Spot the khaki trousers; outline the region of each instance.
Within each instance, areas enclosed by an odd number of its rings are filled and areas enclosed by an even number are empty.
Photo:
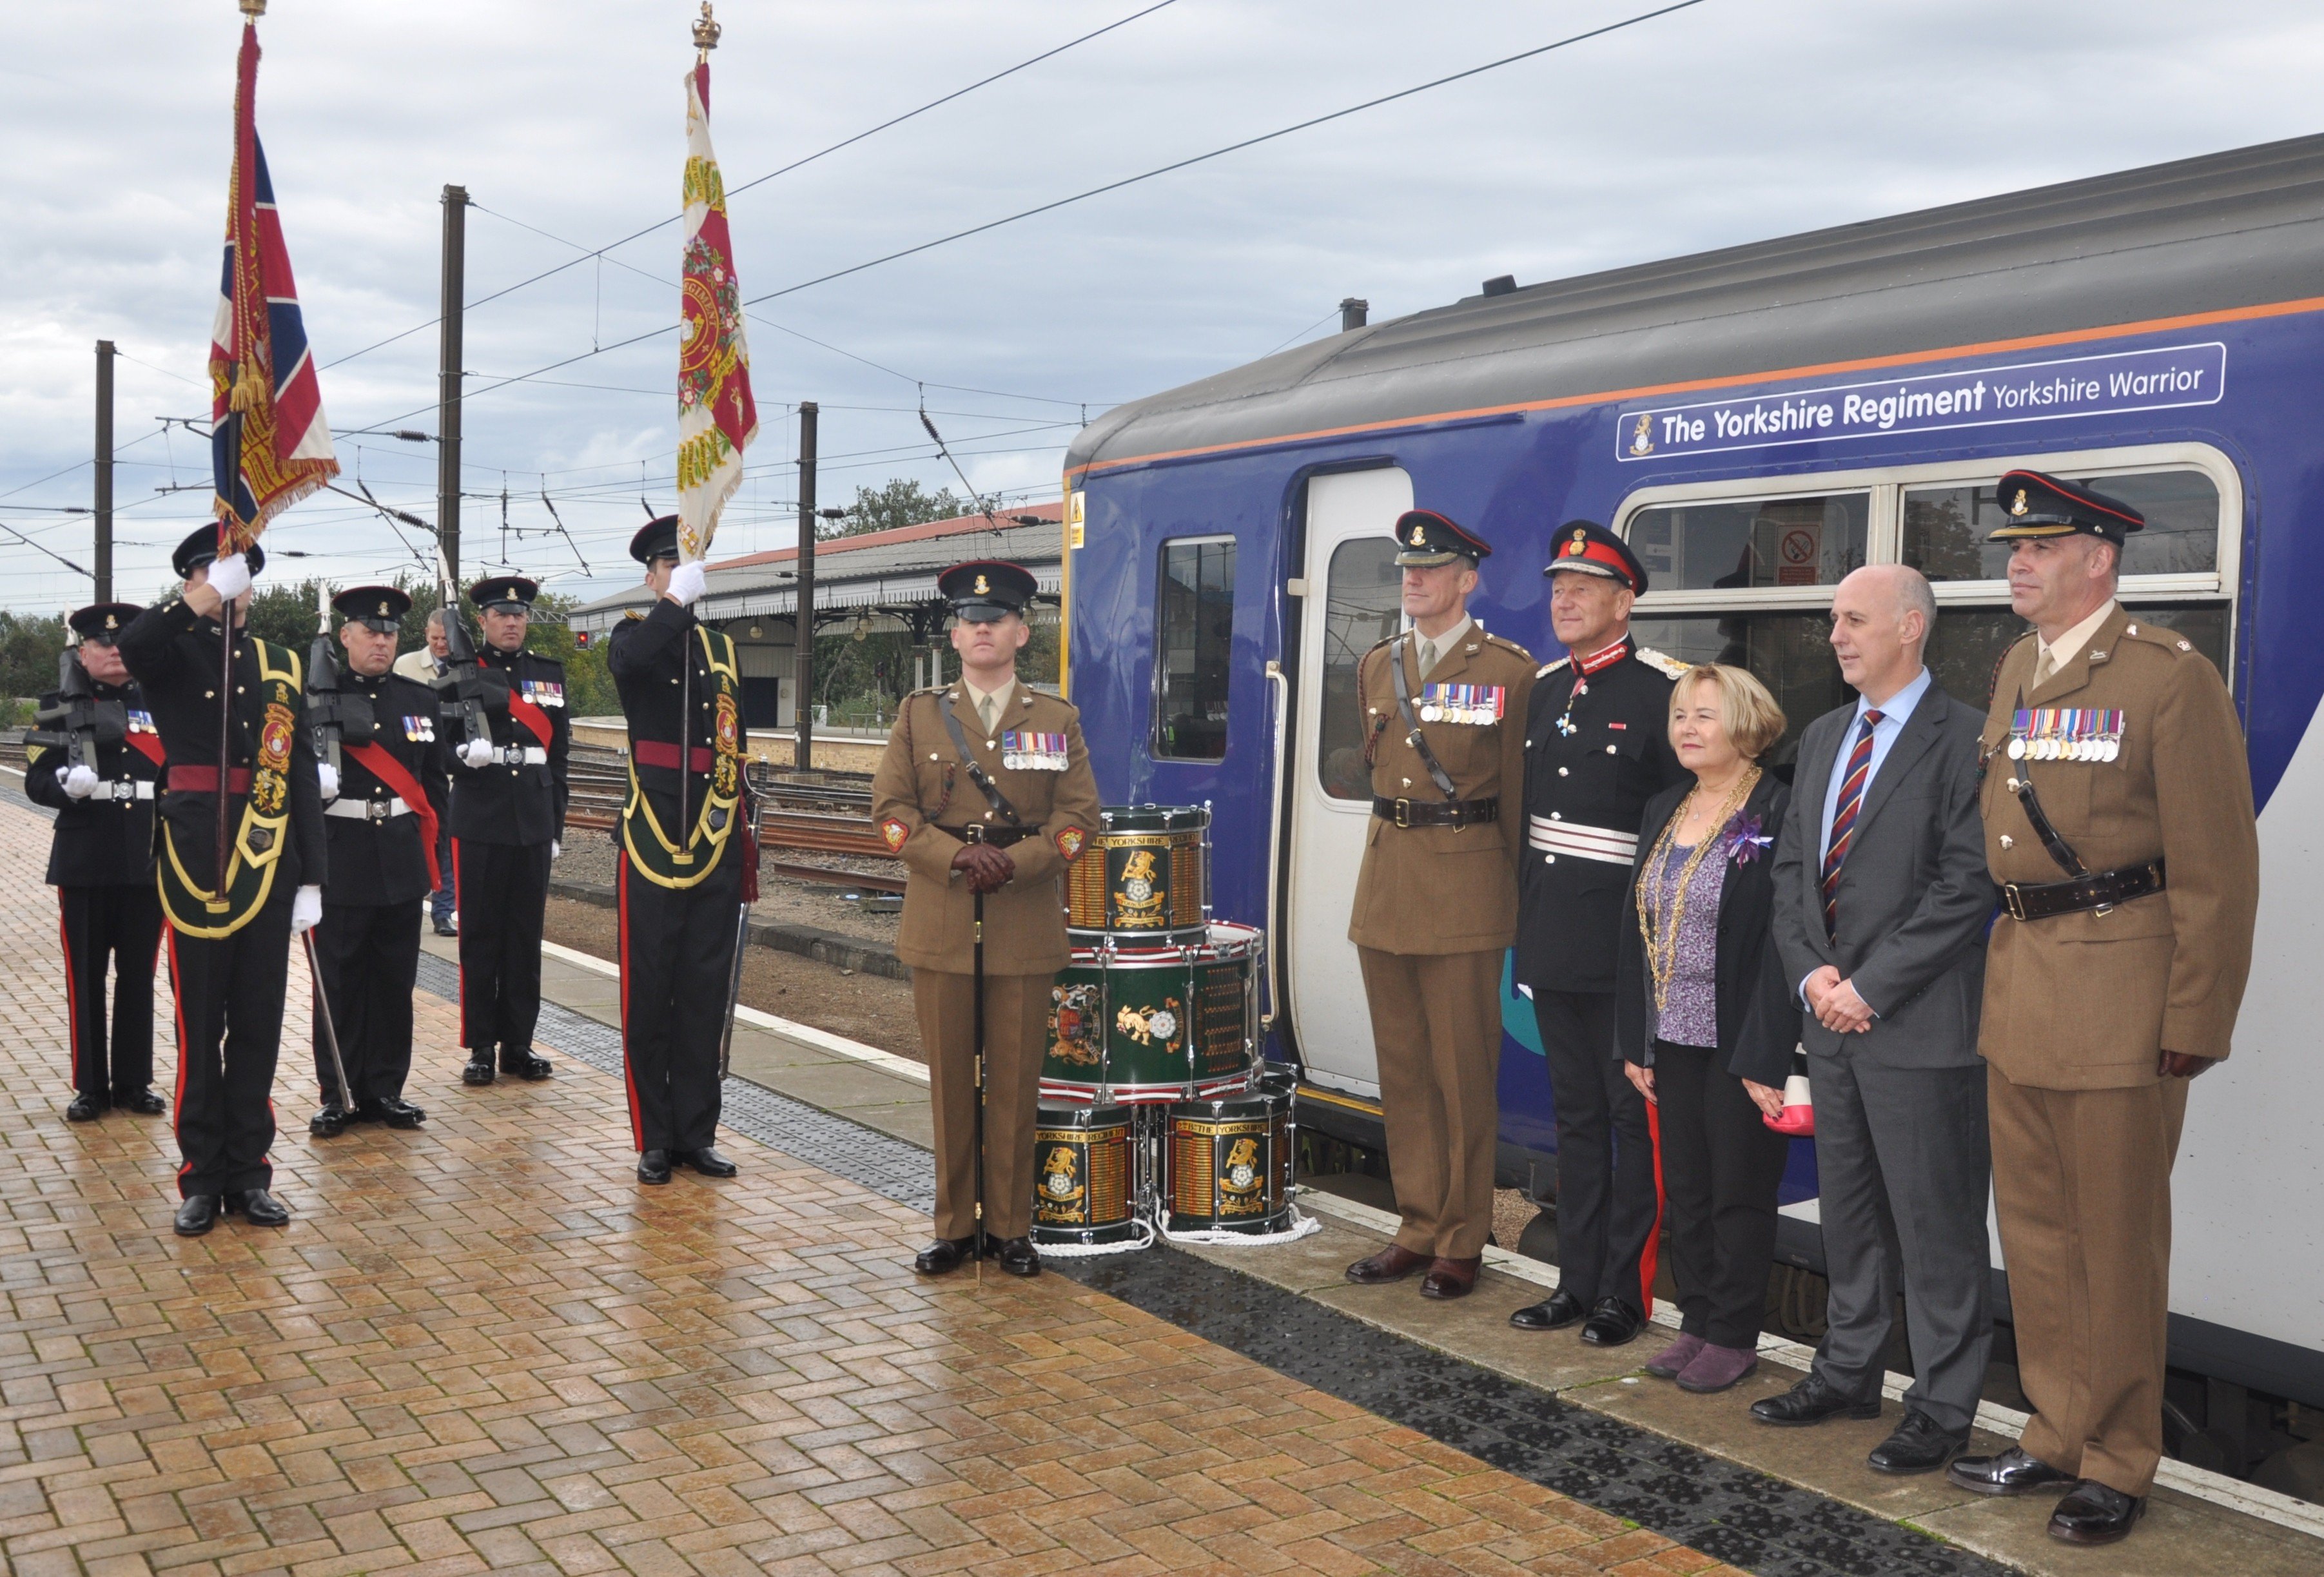
[[[2022,1388],[2035,1410],[2020,1443],[2028,1453],[2054,1467],[2136,1497],[2150,1492],[2160,1457],[2172,1222],[2169,1182],[2185,1111],[2187,1080],[2169,1078],[2133,1088],[2054,1090],[2019,1085],[1988,1068],[1988,1113],[1998,1222],[2009,1281]]]
[[[1028,1235],[1032,1212],[1034,1132],[1054,974],[998,975],[985,975],[986,1084],[984,1122],[985,1229],[989,1236],[1001,1240]],[[936,1169],[936,1234],[940,1238],[960,1240],[974,1234],[976,1173],[973,975],[914,967],[914,995],[923,1045],[930,1065]]]
[[[1395,1240],[1410,1251],[1458,1260],[1478,1258],[1490,1235],[1498,1121],[1497,1079],[1501,1041],[1500,988],[1505,950],[1439,954],[1404,954],[1358,947],[1376,1045],[1387,1145],[1401,1226]]]

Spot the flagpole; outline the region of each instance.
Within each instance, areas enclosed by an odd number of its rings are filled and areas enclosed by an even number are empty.
[[[681,701],[678,725],[678,825],[679,846],[675,863],[691,863],[693,844],[690,812],[692,709],[691,687],[693,630],[687,629],[681,656]],[[715,49],[722,28],[713,18],[711,0],[702,0],[702,16],[691,24],[692,36],[697,51],[697,69],[706,67],[710,50]],[[688,561],[684,553],[687,536],[681,509],[680,534],[681,563]],[[702,562],[706,563],[706,545]]]
[[[211,906],[223,910],[227,905],[227,879],[230,867],[230,802],[235,613],[231,599],[222,599],[218,613],[222,627],[219,733],[215,830],[216,856]],[[229,491],[226,515],[221,519],[216,562],[227,555],[239,486]],[[235,456],[236,484],[241,480],[243,411],[230,410],[229,452]],[[238,8],[251,29],[265,13],[268,0],[238,0]],[[229,365],[228,388],[238,385],[242,370],[241,355],[247,355],[249,347],[236,340],[237,359]],[[239,144],[241,114],[237,106],[236,180],[254,179],[254,172],[243,167]],[[236,245],[237,272],[246,261]],[[239,294],[239,278],[229,284]]]

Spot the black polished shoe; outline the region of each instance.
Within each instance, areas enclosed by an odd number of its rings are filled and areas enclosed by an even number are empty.
[[[344,1132],[352,1118],[349,1113],[337,1102],[331,1102],[324,1104],[309,1121],[309,1132],[314,1137],[326,1139],[337,1137]]]
[[[1560,1289],[1545,1301],[1516,1310],[1509,1317],[1509,1323],[1517,1328],[1530,1330],[1556,1330],[1571,1325],[1583,1317],[1585,1311],[1579,1298],[1568,1291]]]
[[[2145,1499],[2134,1497],[2091,1480],[2084,1480],[2078,1482],[2054,1509],[2046,1529],[2051,1536],[2061,1542],[2087,1545],[2109,1545],[2127,1537],[2144,1513]]]
[[[169,1102],[149,1088],[115,1094],[114,1106],[137,1115],[158,1115],[169,1111]]]
[[[1947,1468],[1947,1480],[1955,1486],[1985,1495],[2002,1496],[2023,1494],[2050,1489],[2063,1489],[2077,1483],[2077,1475],[2053,1467],[2014,1445],[1993,1456],[1955,1459]]]
[[[433,929],[436,936],[443,937],[456,937],[459,934],[456,922],[447,919],[438,919],[433,922]]]
[[[642,1185],[663,1185],[670,1182],[672,1175],[670,1152],[660,1149],[650,1149],[641,1152],[636,1169],[636,1178]]]
[[[184,1199],[174,1216],[173,1230],[177,1235],[189,1237],[206,1234],[213,1229],[221,1212],[221,1197],[215,1194],[192,1194]]]
[[[945,1274],[966,1263],[973,1258],[975,1242],[974,1236],[951,1240],[938,1239],[919,1252],[914,1261],[913,1268],[918,1274],[931,1276]]]
[[[286,1226],[291,1218],[289,1210],[266,1189],[257,1188],[226,1196],[227,1209],[240,1213],[250,1225],[266,1227]]]
[[[64,1115],[67,1120],[77,1123],[92,1121],[100,1119],[108,1105],[102,1098],[83,1093],[77,1094],[65,1110]]]
[[[670,1152],[674,1160],[689,1167],[703,1176],[719,1178],[732,1177],[737,1175],[738,1168],[735,1164],[713,1147],[706,1147],[696,1150]]]
[[[1901,1423],[1889,1437],[1868,1455],[1868,1464],[1875,1471],[1888,1475],[1905,1476],[1933,1471],[1942,1467],[1967,1446],[1967,1435],[1949,1433],[1925,1414],[1908,1407]]]
[[[1753,1402],[1750,1415],[1760,1423],[1780,1426],[1794,1427],[1818,1425],[1835,1416],[1861,1420],[1880,1416],[1883,1399],[1877,1395],[1866,1401],[1847,1395],[1812,1371],[1782,1395]]]
[[[1592,1308],[1581,1333],[1582,1342],[1595,1346],[1611,1348],[1626,1344],[1637,1337],[1644,1326],[1643,1315],[1618,1298],[1609,1296],[1602,1299]]]
[[[552,1066],[547,1059],[528,1052],[522,1052],[512,1056],[504,1054],[502,1060],[501,1071],[519,1077],[528,1082],[538,1082],[549,1079],[552,1074]]]
[[[391,1129],[413,1130],[421,1126],[426,1120],[425,1111],[398,1098],[387,1097],[364,1102],[360,1114],[364,1120],[381,1122]]]
[[[494,1065],[489,1049],[482,1052],[473,1053],[461,1075],[463,1084],[473,1086],[491,1085],[495,1080]]]
[[[1038,1252],[1028,1237],[1015,1237],[1000,1243],[996,1257],[1001,1268],[1011,1275],[1029,1277],[1039,1274],[1041,1267]]]

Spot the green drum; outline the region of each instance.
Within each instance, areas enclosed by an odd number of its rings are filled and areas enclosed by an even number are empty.
[[[1031,1236],[1038,1245],[1089,1245],[1125,1241],[1139,1236],[1142,1229],[1132,1214],[1136,1191],[1131,1113],[1120,1106],[1055,1105],[1041,1104],[1037,1116],[1034,1201]]]
[[[1258,1235],[1286,1231],[1292,1223],[1293,1129],[1291,1092],[1270,1079],[1248,1093],[1177,1103],[1168,1111],[1164,1185],[1167,1230],[1175,1233],[1221,1231]]]
[[[1094,947],[1108,938],[1121,946],[1149,946],[1168,943],[1201,945],[1206,938],[1211,812],[1207,807],[1108,807],[1100,812],[1100,827],[1067,871],[1067,921],[1079,945]]]
[[[1213,922],[1204,942],[1168,948],[1076,948],[1067,967],[1055,977],[1040,1091],[1043,1100],[1102,1104],[1168,1102],[1241,1090],[1249,1084],[1257,1054],[1255,978],[1262,945],[1259,933],[1249,927]]]

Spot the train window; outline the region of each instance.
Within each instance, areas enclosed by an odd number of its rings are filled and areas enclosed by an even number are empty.
[[[1401,628],[1401,574],[1393,562],[1398,547],[1392,538],[1354,539],[1339,544],[1330,558],[1323,612],[1323,672],[1318,769],[1323,792],[1337,799],[1368,800],[1371,798],[1370,773],[1363,759],[1364,719],[1360,711],[1357,690],[1358,669],[1367,650]]]
[[[1833,585],[1867,560],[1870,496],[1863,492],[1827,495],[1681,504],[1642,510],[1632,519],[1627,538],[1656,589],[1681,591]]]
[[[1156,737],[1153,754],[1158,759],[1218,761],[1225,756],[1236,544],[1231,537],[1166,541],[1161,548],[1157,582]]]
[[[1773,764],[1791,761],[1799,734],[1808,723],[1849,698],[1829,646],[1829,614],[1819,610],[1635,616],[1630,629],[1638,643],[1692,664],[1716,662],[1747,669],[1765,682],[1786,716],[1786,732],[1766,758]]]
[[[2128,537],[2122,564],[2124,576],[2209,573],[2217,570],[2221,500],[2217,484],[2204,474],[2186,469],[2072,478],[2135,507],[2147,519],[2145,529]],[[2008,544],[1987,542],[1987,534],[2007,519],[1991,481],[1903,490],[1901,558],[1933,581],[2006,579]]]

